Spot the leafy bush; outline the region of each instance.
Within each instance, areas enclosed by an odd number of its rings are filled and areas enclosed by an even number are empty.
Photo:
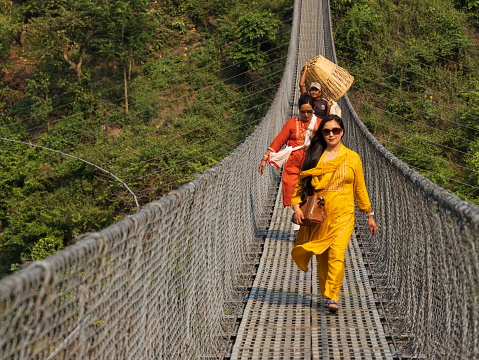
[[[237,39],[231,51],[232,57],[238,64],[242,68],[249,70],[257,70],[266,64],[268,57],[267,50],[270,49],[273,42],[276,38],[279,29],[280,21],[274,18],[271,13],[262,12],[264,13],[251,13],[241,16],[238,20],[238,27],[233,36]]]
[[[18,32],[20,28],[19,24],[12,21],[10,17],[2,14],[0,14],[0,58],[5,57],[9,50],[11,45],[15,38],[16,33]]]

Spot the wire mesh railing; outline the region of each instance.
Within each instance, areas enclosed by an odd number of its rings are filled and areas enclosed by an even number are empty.
[[[293,109],[298,68],[308,59],[323,51],[326,57],[336,61],[327,0],[296,0],[289,53],[281,85],[270,109],[253,134],[237,149],[220,163],[181,188],[148,205],[136,213],[97,233],[87,234],[75,245],[0,280],[0,359],[93,359],[104,358],[127,359],[215,359],[227,357],[236,320],[242,313],[245,292],[254,273],[263,233],[269,220],[271,204],[270,195],[277,187],[279,173],[271,168],[261,177],[257,172],[258,161]],[[381,228],[379,236],[371,238],[363,228],[357,229],[384,315],[388,334],[393,338],[397,357],[470,359],[479,357],[479,279],[478,238],[479,210],[422,177],[392,155],[367,131],[346,97],[340,100],[346,127],[346,144],[362,156],[369,191]],[[304,35],[312,29],[304,25],[316,21],[322,25],[313,31],[318,40]],[[310,8],[321,9],[322,17],[312,12]]]
[[[244,294],[255,272],[256,257],[261,249],[263,232],[269,220],[272,204],[270,193],[278,188],[279,172],[270,168],[262,177],[257,173],[257,165],[269,143],[292,111],[291,91],[295,74],[297,51],[291,51],[288,56],[285,73],[272,105],[261,123],[247,140],[225,159],[186,185],[98,233],[85,234],[79,242],[68,248],[0,280],[0,359],[169,359],[224,358],[228,353],[235,324],[244,306]],[[298,30],[292,29],[293,40]]]
[[[474,359],[479,357],[479,208],[429,181],[390,153],[371,135],[354,110],[347,96],[339,101],[346,126],[346,141],[349,147],[357,151],[362,159],[369,192],[373,202],[377,220],[381,226],[379,236],[371,237],[364,226],[357,229],[374,283],[378,300],[384,314],[386,331],[392,338],[397,358],[448,359]],[[326,29],[330,31],[325,37],[325,47],[327,56],[336,63],[336,58],[330,22],[329,6],[325,6],[324,20]]]
[[[177,191],[173,191],[160,200],[149,204],[138,212],[99,232],[85,235],[81,241],[45,260],[36,262],[30,266],[2,279],[0,283],[0,359],[96,359],[103,358],[126,359],[173,359],[220,358],[226,354],[236,321],[244,305],[244,291],[249,286],[255,271],[255,258],[262,241],[262,230],[266,227],[271,200],[268,194],[278,184],[278,173],[272,170],[260,180],[254,165],[260,157],[273,122],[285,117],[288,106],[268,112],[269,121],[262,123],[248,140],[226,159]]]
[[[355,139],[352,147],[360,153],[363,160],[370,195],[374,202],[377,221],[381,226],[379,236],[373,237],[369,236],[365,227],[360,232],[364,253],[375,284],[379,302],[382,306],[389,334],[393,337],[397,353],[401,358],[448,359],[471,359],[479,357],[479,270],[478,235],[479,213],[477,207],[460,199],[421,176],[389,153],[369,134],[345,99],[344,104],[348,110],[343,112],[350,139]]]

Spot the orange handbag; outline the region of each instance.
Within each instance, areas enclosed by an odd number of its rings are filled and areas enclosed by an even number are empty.
[[[304,216],[302,225],[306,226],[310,226],[323,223],[325,219],[324,207],[325,203],[323,196],[317,196],[316,192],[314,195],[308,196],[306,201],[300,208],[302,211]]]
[[[304,216],[303,221],[303,226],[311,226],[325,222],[325,213],[324,209],[325,205],[325,200],[323,196],[329,187],[331,183],[334,176],[335,172],[333,172],[326,188],[321,191],[321,196],[318,191],[313,195],[308,196],[306,201],[300,208]]]

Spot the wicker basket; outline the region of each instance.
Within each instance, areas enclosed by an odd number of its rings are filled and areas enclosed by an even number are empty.
[[[322,87],[323,97],[331,101],[336,101],[346,93],[354,81],[354,77],[348,73],[345,69],[330,61],[324,57],[320,55],[311,59],[306,62],[306,76],[305,81],[307,86],[313,82],[319,82]]]

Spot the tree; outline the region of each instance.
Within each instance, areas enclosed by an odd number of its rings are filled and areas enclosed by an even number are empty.
[[[80,81],[82,77],[82,67],[85,56],[91,40],[97,30],[101,28],[101,21],[95,15],[96,9],[101,5],[96,2],[88,0],[32,0],[24,4],[24,13],[27,21],[30,43],[36,51],[39,57],[45,61],[56,60],[60,58],[68,64],[76,73]]]
[[[238,21],[238,28],[235,33],[236,42],[232,50],[232,57],[238,62],[246,62],[240,67],[245,67],[249,70],[256,70],[266,64],[268,56],[266,51],[271,44],[275,39],[279,29],[280,21],[274,18],[271,13],[251,13],[241,16]]]
[[[82,79],[82,66],[87,55],[96,52],[107,59],[118,58],[125,69],[128,69],[130,62],[144,56],[145,51],[154,35],[154,21],[149,11],[149,0],[130,1],[126,0],[114,0],[101,2],[89,0],[33,0],[25,3],[24,12],[27,21],[31,44],[40,58],[49,61],[53,59],[62,59],[76,72],[78,79]]]
[[[107,3],[99,10],[98,17],[102,22],[102,28],[103,32],[92,39],[92,44],[98,55],[104,58],[117,61],[122,69],[123,73],[125,106],[125,111],[128,115],[128,86],[130,82],[131,67],[134,61],[144,61],[148,53],[149,45],[154,40],[155,28],[155,18],[149,11],[149,0],[128,1],[122,0],[112,0]]]

